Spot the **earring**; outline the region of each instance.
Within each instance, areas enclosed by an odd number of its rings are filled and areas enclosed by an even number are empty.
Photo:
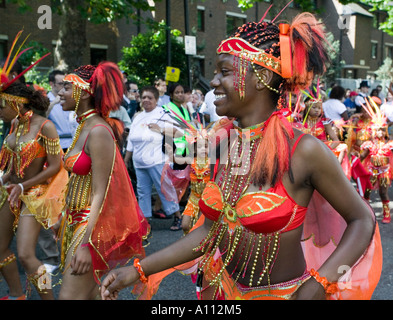
[[[271,91],[275,92],[275,93],[279,94],[279,90],[275,88],[272,87],[265,82],[257,71],[257,70],[252,62],[252,67],[259,81],[263,84]]]

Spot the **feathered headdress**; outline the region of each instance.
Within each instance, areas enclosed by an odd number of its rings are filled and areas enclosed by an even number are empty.
[[[193,144],[199,139],[203,139],[207,141],[215,136],[215,133],[222,129],[224,129],[231,125],[233,121],[226,118],[223,118],[216,122],[211,123],[205,127],[203,125],[199,117],[195,123],[191,123],[186,121],[183,117],[174,111],[173,110],[169,110],[168,114],[174,122],[173,124],[183,129],[188,133],[185,137],[188,143]]]
[[[387,118],[383,112],[382,113],[380,109],[375,102],[371,97],[367,97],[369,98],[365,99],[365,104],[362,104],[362,106],[371,118],[371,126],[370,126],[373,131],[380,129],[378,128],[383,128],[387,126]]]
[[[7,89],[10,85],[14,83],[19,79],[27,72],[31,69],[46,57],[51,53],[45,55],[38,60],[33,63],[19,74],[10,80],[9,76],[15,64],[21,55],[28,50],[32,49],[32,47],[27,48],[22,51],[22,48],[29,36],[25,38],[19,47],[14,54],[14,50],[19,39],[23,31],[24,30],[20,30],[16,36],[12,44],[11,49],[6,59],[4,65],[0,69],[0,96],[2,99],[11,100],[13,96],[3,93],[3,91]],[[22,101],[17,101],[20,102],[27,103]]]
[[[117,65],[111,62],[101,62],[98,66],[86,65],[75,69],[73,73],[66,75],[64,79],[65,82],[71,82],[73,86],[73,91],[72,96],[76,102],[76,107],[75,112],[77,111],[82,91],[86,92],[94,97],[95,107],[103,117],[107,118],[110,112],[110,111],[119,109],[121,103],[123,98],[123,83],[122,81],[123,77]]]

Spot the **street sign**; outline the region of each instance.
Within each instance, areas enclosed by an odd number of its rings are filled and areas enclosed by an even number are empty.
[[[197,54],[196,45],[196,37],[194,36],[190,36],[186,35],[184,38],[185,48],[185,54],[188,55],[195,55]]]
[[[179,81],[180,75],[180,69],[173,67],[167,66],[166,69],[166,74],[165,79],[166,81],[175,82]]]

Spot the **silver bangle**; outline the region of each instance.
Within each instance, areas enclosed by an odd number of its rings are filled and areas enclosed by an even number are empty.
[[[20,183],[18,183],[18,187],[19,185],[21,189],[21,194],[25,193],[24,192],[24,188],[22,184]]]

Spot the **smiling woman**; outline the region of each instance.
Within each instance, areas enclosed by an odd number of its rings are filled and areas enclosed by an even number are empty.
[[[72,143],[65,156],[65,167],[70,174],[70,179],[66,191],[66,206],[64,211],[60,230],[62,267],[64,271],[59,299],[94,299],[98,292],[98,285],[103,274],[118,265],[126,264],[133,256],[143,257],[144,253],[142,242],[149,231],[149,226],[139,207],[128,175],[117,144],[117,121],[108,117],[110,111],[118,109],[122,100],[123,92],[122,75],[116,64],[109,62],[102,62],[97,67],[88,65],[79,67],[64,78],[64,87],[59,93],[63,110],[74,110],[79,124]]]
[[[120,289],[147,277],[147,294],[154,293],[161,272],[168,268],[198,270],[198,289],[201,299],[369,299],[379,279],[382,260],[379,234],[373,213],[346,178],[334,154],[319,140],[294,129],[286,117],[290,115],[286,100],[287,93],[307,89],[314,77],[323,73],[327,65],[327,53],[323,26],[309,13],[301,13],[289,24],[276,25],[272,22],[247,23],[238,29],[234,36],[224,40],[217,49],[218,56],[214,77],[211,84],[218,99],[215,101],[217,114],[236,119],[224,132],[227,139],[221,139],[219,146],[210,146],[226,156],[224,164],[212,159],[212,176],[199,201],[199,207],[205,219],[203,224],[172,245],[137,262],[134,267],[113,270],[102,283],[101,291],[103,299],[115,299]],[[342,265],[351,266],[350,279],[341,279]],[[322,216],[315,217],[316,211],[310,207],[330,209],[317,212]],[[316,195],[326,206],[315,206]],[[345,281],[351,281],[352,287],[345,286]]]

